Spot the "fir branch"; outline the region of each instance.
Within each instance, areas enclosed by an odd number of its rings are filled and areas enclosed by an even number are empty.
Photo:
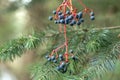
[[[33,34],[33,35],[22,37],[15,39],[11,40],[5,44],[4,43],[3,47],[0,48],[0,60],[3,61],[9,61],[9,60],[13,61],[16,57],[20,57],[25,51],[29,49],[29,50],[32,49],[36,48],[39,44],[41,40],[41,38],[40,37],[43,37],[42,33],[41,36],[40,34],[38,38],[38,35],[37,34]]]

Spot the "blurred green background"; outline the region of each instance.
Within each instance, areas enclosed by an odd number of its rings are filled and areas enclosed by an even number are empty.
[[[13,38],[16,38],[22,35],[23,34],[28,34],[30,33],[34,30],[39,32],[40,31],[44,29],[48,26],[52,26],[57,28],[58,26],[48,20],[48,16],[52,15],[52,11],[56,9],[58,5],[63,1],[61,0],[0,0],[0,45],[1,45],[5,42]],[[88,16],[86,16],[85,23],[82,25],[89,27],[89,25],[93,25],[97,27],[105,27],[120,26],[120,0],[83,0],[83,1],[88,7],[93,9],[95,13],[96,17],[96,20],[94,21],[90,21],[88,18]],[[25,68],[27,64],[29,64],[32,62],[34,62],[35,54],[33,55],[34,52],[27,52],[30,53],[28,57],[27,53],[25,56],[24,54],[22,58],[21,58],[12,63],[6,63],[8,69],[12,71],[19,79],[16,80],[30,80],[29,78],[29,74],[26,70],[22,69]],[[79,4],[77,0],[73,0],[73,2],[74,6],[78,8],[78,11],[82,10],[82,8],[80,4]],[[0,67],[2,70],[1,65],[5,65],[2,63],[1,63]],[[14,66],[19,64],[16,63],[20,63],[19,66]],[[26,57],[27,54],[27,59]],[[14,63],[15,65],[13,65]],[[0,80],[2,80],[1,78]],[[23,76],[24,75],[26,76]]]

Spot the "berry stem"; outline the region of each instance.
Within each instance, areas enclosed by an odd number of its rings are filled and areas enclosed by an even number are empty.
[[[65,54],[66,62],[68,62],[68,42],[66,30],[67,27],[65,23],[64,26],[64,32],[65,44],[66,50]],[[64,15],[66,12],[67,5],[65,3],[64,8]],[[66,18],[66,15],[65,16]]]
[[[85,8],[86,8],[88,7],[84,4],[83,3],[81,0],[78,0],[81,5]]]

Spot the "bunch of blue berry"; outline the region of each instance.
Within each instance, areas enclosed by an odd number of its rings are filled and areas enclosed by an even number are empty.
[[[66,62],[66,58],[64,54],[61,54],[57,55],[47,55],[45,56],[47,60],[47,61],[52,62],[58,65],[56,68],[57,70],[63,73],[65,73],[67,70],[67,68],[70,63],[67,61]],[[70,54],[72,55],[70,55],[72,60],[74,60],[74,61],[79,59],[77,57],[73,55],[73,51],[71,49]],[[69,56],[69,55],[68,54],[68,56]]]
[[[54,16],[49,16],[49,20],[53,21],[52,20],[54,19],[55,20],[54,23],[57,24],[64,24],[68,25],[68,23],[71,27],[72,26],[76,24],[79,25],[84,22],[84,17],[83,19],[84,13],[85,12],[81,12],[83,11],[77,13],[73,13],[68,10],[68,11],[65,12],[67,13],[64,13],[60,11],[58,12],[54,10],[53,12]],[[94,12],[90,12],[90,19],[93,20],[95,19]]]

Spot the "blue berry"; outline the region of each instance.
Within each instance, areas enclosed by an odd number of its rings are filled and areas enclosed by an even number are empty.
[[[74,60],[77,60],[77,57],[76,56],[72,56],[73,61]]]
[[[78,13],[79,19],[82,18],[83,13],[81,12]]]
[[[54,22],[56,25],[58,23],[56,19]]]
[[[61,24],[64,24],[65,22],[64,18],[63,20],[62,18],[60,21]]]
[[[95,20],[95,17],[94,16],[90,16],[91,21],[92,20]]]
[[[81,23],[81,21],[79,21],[78,20],[77,25],[80,25]]]
[[[50,57],[47,55],[44,57],[48,59]]]
[[[67,12],[66,10],[66,14],[70,14],[70,13],[69,9]]]
[[[58,71],[61,70],[61,69],[58,65],[56,68]]]
[[[74,20],[72,20],[71,23],[76,24],[76,21]]]
[[[70,25],[71,26],[73,26],[75,24],[71,22]]]
[[[61,19],[65,18],[64,17],[64,14],[63,14],[58,17]]]
[[[84,19],[82,18],[81,17],[80,22],[84,22]]]
[[[62,13],[63,12],[58,12],[58,15],[61,15]]]
[[[57,63],[57,60],[53,60],[54,63]]]
[[[94,12],[90,12],[90,16],[94,16]]]
[[[68,51],[71,53],[73,53],[73,50]]]
[[[69,18],[67,19],[72,20],[73,19],[73,15],[71,15],[67,17]]]
[[[59,58],[63,58],[63,54],[59,54]]]
[[[76,18],[79,19],[79,15],[77,13]]]
[[[55,60],[55,56],[51,56],[51,60]]]
[[[53,10],[53,14],[56,14],[56,12],[57,11]]]
[[[69,19],[67,18],[65,18],[65,24],[69,24]]]
[[[60,23],[60,20],[57,20],[57,23]]]
[[[51,16],[49,16],[49,20],[53,20],[53,17]]]
[[[60,61],[63,61],[65,59],[63,58],[59,58]]]
[[[51,58],[46,59],[49,61],[51,61]]]
[[[62,69],[65,67],[65,62],[63,62],[58,66]]]

